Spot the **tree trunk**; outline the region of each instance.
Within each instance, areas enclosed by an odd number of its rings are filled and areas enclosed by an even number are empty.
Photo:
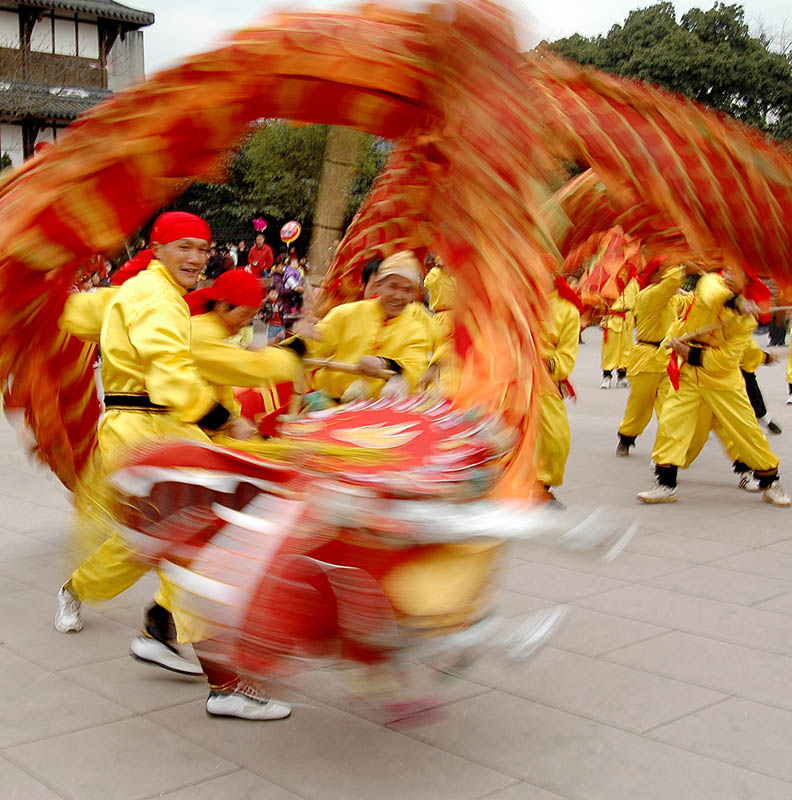
[[[322,173],[313,221],[312,234],[308,256],[311,267],[311,280],[316,283],[320,282],[332,258],[332,243],[343,236],[348,194],[357,170],[360,153],[365,134],[345,127],[333,126],[329,129],[326,143]]]

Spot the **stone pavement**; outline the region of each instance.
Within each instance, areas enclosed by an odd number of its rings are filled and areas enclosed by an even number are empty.
[[[85,630],[78,635],[58,635],[52,625],[56,591],[68,571],[68,497],[55,481],[30,467],[7,423],[0,425],[0,669],[4,690],[0,726],[0,797],[4,800],[143,800],[257,800],[374,798],[528,800],[789,800],[792,796],[792,511],[778,510],[739,490],[718,444],[711,441],[697,464],[682,476],[677,505],[641,507],[633,493],[651,483],[648,464],[654,426],[629,459],[614,458],[615,433],[628,392],[598,390],[598,331],[588,331],[574,378],[580,401],[570,407],[574,443],[562,500],[634,510],[642,530],[612,565],[524,543],[514,548],[503,571],[503,610],[513,615],[556,603],[569,604],[571,612],[561,633],[531,661],[518,665],[493,659],[478,663],[445,695],[446,706],[431,718],[384,727],[353,703],[331,673],[308,673],[277,693],[298,704],[290,721],[262,723],[209,719],[204,710],[205,684],[136,663],[126,653],[154,585],[150,577],[100,609],[85,612]],[[785,408],[784,367],[779,365],[759,371],[771,412],[789,431],[772,438],[792,484],[792,407]]]

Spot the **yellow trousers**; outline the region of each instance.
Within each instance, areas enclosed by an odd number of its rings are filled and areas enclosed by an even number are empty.
[[[787,364],[787,383],[792,385],[792,346],[790,346],[790,353]]]
[[[704,443],[711,427],[716,426],[723,441],[731,443],[728,449],[730,457],[741,460],[752,469],[761,472],[776,471],[780,462],[770,449],[768,441],[760,427],[744,389],[722,390],[704,389],[682,375],[679,390],[669,392],[663,404],[659,419],[658,432],[652,456],[656,464],[686,467],[692,462],[690,455],[697,455]]]
[[[659,419],[663,402],[670,388],[670,381],[666,372],[658,373],[646,373],[635,374],[630,377],[630,392],[626,406],[623,420],[618,430],[619,433],[629,437],[636,437],[641,434],[649,423],[654,409]]]
[[[601,355],[601,370],[606,371],[612,371],[616,369],[622,369],[626,370],[633,339],[633,329],[625,327],[622,331],[603,330],[603,339]]]
[[[686,469],[695,461],[709,438],[710,429],[714,432],[720,441],[730,461],[742,460],[734,443],[729,437],[720,424],[712,415],[702,414],[690,444],[683,469]]]
[[[563,482],[565,468],[570,449],[570,431],[568,418],[563,398],[555,394],[542,394],[540,398],[540,427],[537,443],[537,480],[548,486],[560,486]]]
[[[113,598],[134,585],[152,566],[140,559],[133,551],[129,549],[118,534],[113,534],[83,562],[71,575],[70,588],[81,602],[97,602]],[[155,602],[170,610],[169,587],[164,577],[160,574],[161,586],[155,597]]]

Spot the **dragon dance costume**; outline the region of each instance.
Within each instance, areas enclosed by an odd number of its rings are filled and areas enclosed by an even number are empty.
[[[778,149],[752,132],[673,95],[563,62],[549,54],[521,53],[509,13],[491,3],[459,1],[421,13],[370,6],[356,14],[310,13],[282,15],[100,104],[45,150],[0,181],[0,373],[6,410],[22,412],[42,458],[71,489],[83,480],[96,448],[98,410],[88,346],[56,329],[80,262],[95,253],[109,253],[182,190],[185,181],[208,176],[253,120],[272,117],[344,125],[400,141],[338,248],[319,297],[329,335],[353,333],[341,305],[359,296],[361,266],[371,259],[435,248],[459,289],[453,305],[455,329],[466,331],[458,385],[447,405],[373,400],[283,426],[286,459],[268,461],[212,444],[197,422],[212,409],[218,422],[217,392],[190,360],[188,322],[179,290],[155,269],[124,284],[108,310],[101,338],[118,380],[105,388],[138,404],[110,414],[140,415],[128,424],[130,436],[181,429],[184,441],[143,448],[110,475],[131,548],[154,564],[166,564],[184,619],[205,619],[210,629],[193,631],[221,665],[267,675],[275,663],[340,655],[367,664],[445,650],[457,659],[472,642],[495,641],[524,653],[543,638],[536,627],[492,637],[491,571],[501,539],[550,531],[556,544],[571,544],[560,529],[515,506],[533,483],[544,365],[540,341],[550,288],[580,227],[554,195],[563,161],[589,164],[611,199],[604,210],[585,192],[578,196],[581,218],[622,226],[653,256],[679,242],[699,254],[717,250],[731,268],[746,262],[785,285],[792,280],[792,164]],[[134,311],[123,303],[143,286],[141,320],[155,316],[147,297],[169,304],[169,324],[141,337],[163,351],[172,369],[129,369],[133,342],[110,334],[110,319],[135,327]],[[392,344],[408,351],[403,363],[384,349],[386,323],[371,305],[359,310],[366,335],[413,385],[425,367],[414,351],[427,334],[414,320],[400,321]],[[730,352],[729,332],[682,375],[718,370],[717,351]],[[347,389],[348,374],[328,372],[325,379],[334,399]],[[759,471],[773,463],[751,438]],[[715,387],[696,396],[714,406]],[[332,355],[356,358],[339,343]],[[190,374],[188,389],[173,377]]]

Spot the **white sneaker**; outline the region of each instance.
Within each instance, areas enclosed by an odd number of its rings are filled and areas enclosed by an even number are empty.
[[[624,378],[623,378],[619,377],[621,378],[617,378],[616,387],[617,388],[629,388],[629,383],[626,377]]]
[[[64,584],[60,589],[57,596],[57,600],[58,606],[56,612],[54,624],[57,631],[63,633],[74,632],[78,632],[83,629],[83,625],[80,615],[80,610],[81,604],[77,597]]]
[[[743,490],[754,493],[761,491],[758,480],[749,473],[743,473],[739,479],[738,486]]]
[[[792,394],[791,392],[788,396],[785,404],[788,405],[792,405]]]
[[[612,378],[610,377],[605,376],[602,380],[600,387],[602,389],[608,389],[612,386],[611,385]]]
[[[785,491],[780,481],[776,480],[768,488],[763,491],[763,499],[769,503],[779,507],[789,507],[792,503],[792,499]]]
[[[200,665],[181,656],[177,651],[166,644],[155,639],[141,634],[131,641],[130,654],[137,659],[179,673],[189,675],[202,675],[203,671]]]
[[[233,692],[217,693],[211,691],[206,702],[206,710],[210,715],[219,716],[230,716],[243,719],[263,721],[283,719],[289,717],[291,713],[291,708],[288,704],[280,702],[262,695],[254,686],[248,683],[240,683]]]
[[[678,494],[676,487],[669,487],[658,483],[651,489],[637,493],[637,497],[641,502],[649,504],[670,503],[676,502]]]

